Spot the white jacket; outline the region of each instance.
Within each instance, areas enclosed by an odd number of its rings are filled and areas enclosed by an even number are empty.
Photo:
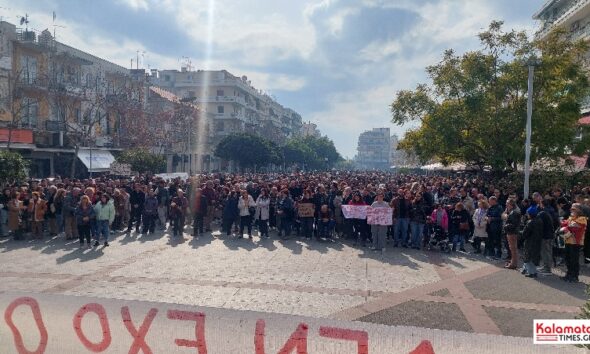
[[[239,199],[238,205],[240,216],[246,216],[250,215],[249,210],[250,207],[256,207],[256,204],[251,195],[248,195],[248,199],[247,203],[245,202],[243,197],[241,195]]]

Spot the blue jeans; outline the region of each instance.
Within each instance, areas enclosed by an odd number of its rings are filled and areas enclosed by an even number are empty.
[[[56,220],[58,228],[58,233],[60,233],[64,232],[64,226],[65,226],[63,214],[56,214]]]
[[[405,245],[407,244],[408,231],[409,223],[409,219],[407,218],[399,218],[396,222],[394,230],[394,245],[398,245],[400,242]]]
[[[411,247],[416,247],[420,248],[422,244],[422,239],[424,227],[423,223],[416,222],[412,222],[410,223],[411,233]]]
[[[109,220],[97,220],[96,223],[96,227],[97,231],[96,236],[96,241],[100,241],[101,236],[105,237],[104,238],[104,242],[108,242],[109,233]]]
[[[464,246],[465,238],[463,234],[458,233],[453,236],[453,250],[455,250],[458,242],[460,245],[460,249],[464,249]]]

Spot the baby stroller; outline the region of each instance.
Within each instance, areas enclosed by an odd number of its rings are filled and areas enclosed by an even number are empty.
[[[450,253],[452,248],[446,231],[441,227],[437,225],[430,225],[430,230],[431,236],[427,246],[427,250],[432,250],[436,248],[445,253]]]

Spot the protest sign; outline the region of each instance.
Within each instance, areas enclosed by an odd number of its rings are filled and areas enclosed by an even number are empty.
[[[312,203],[302,203],[298,204],[298,213],[299,217],[314,217],[315,211],[315,205]]]
[[[368,206],[364,205],[342,205],[342,211],[345,218],[350,219],[366,219],[367,215],[367,211]]]
[[[367,210],[367,223],[371,225],[392,225],[392,208],[386,207],[378,207],[374,208],[370,206]]]

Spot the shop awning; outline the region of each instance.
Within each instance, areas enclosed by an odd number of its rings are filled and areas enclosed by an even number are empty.
[[[111,165],[115,160],[114,156],[110,152],[105,150],[85,149],[80,149],[78,152],[78,157],[87,168],[92,172],[102,172],[109,171]]]

